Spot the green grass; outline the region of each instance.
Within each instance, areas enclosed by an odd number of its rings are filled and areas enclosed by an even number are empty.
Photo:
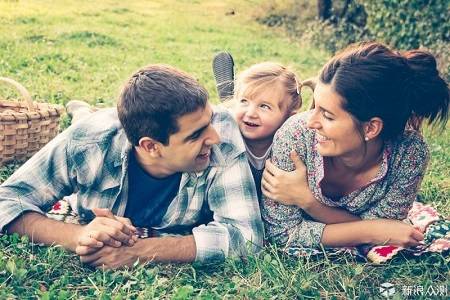
[[[315,74],[329,55],[310,46],[288,38],[283,32],[263,27],[253,20],[253,11],[265,1],[181,1],[95,1],[22,1],[0,1],[0,75],[14,78],[26,86],[36,100],[63,104],[72,99],[84,99],[93,104],[113,105],[122,84],[135,69],[150,63],[167,63],[178,67],[196,76],[208,88],[213,102],[217,99],[211,68],[212,55],[221,50],[227,50],[234,54],[238,70],[262,60],[275,60],[292,66],[302,79]],[[337,259],[293,259],[282,256],[272,249],[267,249],[259,257],[250,257],[247,262],[231,261],[218,265],[151,265],[137,267],[132,270],[106,271],[89,269],[81,265],[77,257],[57,247],[40,247],[30,244],[27,239],[14,236],[0,236],[0,299],[9,298],[77,299],[85,297],[107,299],[142,298],[200,299],[269,298],[291,299],[296,298],[380,298],[379,285],[387,281],[396,284],[399,297],[403,286],[417,286],[428,287],[449,286],[449,258],[436,255],[414,258],[397,257],[387,265],[378,266],[358,261],[353,257],[343,256]],[[450,214],[448,202],[450,194],[450,136],[448,128],[442,133],[426,131],[432,157],[427,175],[423,182],[420,196],[426,203],[431,203],[446,215]],[[0,167],[0,182],[5,181],[17,166]],[[0,85],[0,96],[12,98],[17,97],[13,90]]]

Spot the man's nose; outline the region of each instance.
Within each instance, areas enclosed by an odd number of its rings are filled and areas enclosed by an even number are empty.
[[[213,126],[211,124],[208,129],[207,137],[205,140],[205,144],[208,145],[212,145],[217,144],[220,142],[220,138],[217,132]]]

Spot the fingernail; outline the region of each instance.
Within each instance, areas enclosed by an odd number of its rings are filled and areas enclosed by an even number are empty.
[[[119,247],[121,246],[121,242],[117,241],[116,240],[115,244],[118,248]]]
[[[129,245],[132,246],[134,245],[135,241],[132,239],[131,238],[128,242]]]

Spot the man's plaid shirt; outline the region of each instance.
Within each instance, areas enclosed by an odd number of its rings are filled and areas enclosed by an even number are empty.
[[[82,221],[90,221],[93,216],[90,209],[97,207],[110,209],[118,216],[124,216],[128,195],[127,165],[132,147],[128,141],[118,119],[114,108],[100,111],[70,127],[54,139],[23,165],[6,181],[0,187],[0,230],[26,211],[44,212],[49,210],[55,202],[66,196],[76,193],[71,205]],[[170,204],[161,224],[156,229],[162,230],[180,226],[194,226],[203,217],[206,209],[212,216],[212,222],[195,227],[192,231],[197,249],[196,261],[207,262],[231,256],[241,256],[246,254],[248,248],[256,250],[262,245],[263,229],[255,187],[245,153],[245,147],[236,123],[227,112],[217,109],[213,118],[213,124],[221,139],[221,143],[213,147],[210,166],[201,173],[183,173],[177,195]],[[142,200],[143,207],[146,200]]]

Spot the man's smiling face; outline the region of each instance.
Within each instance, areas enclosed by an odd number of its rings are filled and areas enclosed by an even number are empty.
[[[213,113],[211,106],[208,103],[204,108],[182,116],[178,120],[179,131],[170,136],[168,145],[161,147],[161,159],[165,160],[165,164],[170,171],[177,172],[198,172],[204,170],[209,165],[210,159],[211,149],[214,144],[218,144],[220,141],[218,134],[211,124]]]

